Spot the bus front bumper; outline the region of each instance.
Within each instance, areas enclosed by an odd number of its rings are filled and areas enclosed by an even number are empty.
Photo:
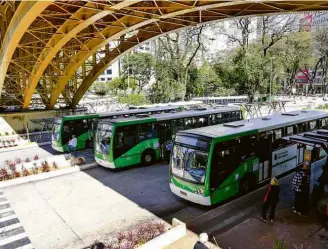
[[[172,192],[173,193],[182,198],[195,203],[206,206],[210,206],[211,204],[211,202],[210,197],[205,197],[201,195],[194,193],[189,192],[184,190],[184,189],[178,187],[171,183],[170,184],[170,188]]]
[[[53,149],[59,152],[64,152],[64,150],[62,146],[58,146],[54,144],[51,144]]]
[[[96,162],[100,165],[104,167],[114,169],[115,167],[114,163],[113,162],[109,162],[105,160],[97,158],[96,156],[95,158]]]

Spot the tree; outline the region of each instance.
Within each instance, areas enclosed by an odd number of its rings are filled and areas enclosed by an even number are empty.
[[[260,17],[261,29],[261,42],[263,54],[263,56],[267,56],[268,50],[281,40],[288,34],[293,31],[294,24],[296,19],[294,15],[282,15],[280,16],[266,16]]]
[[[312,56],[312,43],[310,34],[307,32],[294,32],[296,33],[291,33],[282,39],[281,44],[285,44],[274,49],[274,53],[278,61],[280,61],[285,81],[286,89],[285,89],[287,93],[291,93],[291,89],[295,87],[296,75],[302,66],[306,64]]]
[[[180,83],[175,80],[174,75],[174,71],[171,70],[171,66],[169,62],[162,60],[156,62],[155,71],[155,82],[152,86],[149,97],[152,103],[167,102],[175,100],[180,100],[184,98],[185,94],[185,90]]]
[[[96,95],[102,97],[103,97],[108,94],[108,90],[106,82],[104,82],[98,81],[93,83],[91,92]]]
[[[136,85],[134,78],[132,77],[131,76],[129,80],[126,78],[117,77],[111,80],[112,81],[107,82],[108,88],[115,94],[123,93],[125,96],[130,88],[133,92],[134,89],[135,91]]]
[[[189,70],[196,57],[200,50],[204,48],[203,44],[206,36],[203,36],[203,31],[205,26],[200,26],[187,29],[180,32],[175,32],[167,34],[162,37],[158,38],[157,46],[156,51],[156,56],[157,64],[159,60],[160,61],[165,61],[169,63],[164,67],[170,71],[170,75],[174,81],[174,83],[179,85],[178,87],[181,91],[181,99],[184,100],[186,94],[187,84],[189,80]]]
[[[154,74],[154,59],[152,55],[147,53],[134,53],[129,55],[127,55],[123,58],[122,77],[125,80],[127,80],[129,74],[134,77],[136,87],[135,89],[139,94],[150,82],[151,78]]]
[[[126,96],[123,96],[119,97],[119,102],[123,104],[133,105],[137,106],[146,104],[147,102],[145,96],[141,94],[137,94],[133,93]]]

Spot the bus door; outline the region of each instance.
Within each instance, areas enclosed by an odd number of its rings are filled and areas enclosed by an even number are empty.
[[[258,138],[258,142],[257,146],[258,146],[257,150],[259,157],[259,183],[266,180],[267,179],[271,176],[271,167],[270,169],[271,161],[271,148],[272,134],[270,133],[267,134],[265,133],[261,134],[260,134]]]
[[[161,122],[157,124],[157,128],[159,140],[159,142],[161,145],[165,142],[169,140],[172,140],[172,134],[171,121],[169,120],[165,122]]]

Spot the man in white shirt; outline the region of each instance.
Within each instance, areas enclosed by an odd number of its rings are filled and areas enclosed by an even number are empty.
[[[77,144],[77,140],[75,136],[76,135],[72,135],[72,139],[69,141],[68,146],[70,152],[74,151],[73,152],[73,153],[75,157],[77,156],[76,151]]]

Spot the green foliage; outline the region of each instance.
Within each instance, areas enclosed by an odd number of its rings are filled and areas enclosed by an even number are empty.
[[[273,249],[287,249],[287,243],[282,239],[277,239],[274,244]]]
[[[145,96],[141,94],[130,94],[126,96],[123,96],[119,97],[119,102],[122,103],[131,105],[135,105],[137,106],[147,104],[147,102]]]
[[[106,82],[94,82],[92,88],[95,94],[99,96],[104,96],[108,93],[108,89],[106,85]]]
[[[328,104],[321,104],[315,109],[328,109]]]
[[[126,81],[131,75],[134,80],[134,84],[133,84],[135,90],[139,93],[144,89],[144,87],[150,83],[151,76],[154,74],[154,59],[152,55],[147,53],[132,53],[134,54],[129,54],[124,57],[123,59],[122,78]],[[132,85],[130,85],[130,89],[131,87]]]

